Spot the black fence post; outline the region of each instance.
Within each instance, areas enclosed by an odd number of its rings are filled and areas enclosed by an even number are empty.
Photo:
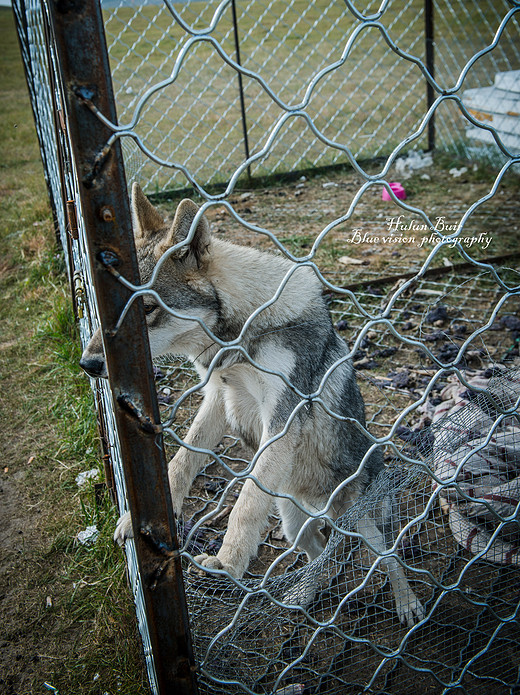
[[[434,78],[434,0],[425,0],[424,10],[425,14],[425,65],[430,75]],[[435,148],[435,112],[432,114],[428,123],[428,151],[433,151]],[[435,96],[433,87],[427,79],[426,84],[427,110],[431,107],[434,102]]]
[[[67,125],[78,175],[78,186],[100,315],[117,428],[119,435],[138,560],[158,688],[161,695],[196,695],[198,691],[180,560],[177,551],[176,529],[170,499],[162,434],[142,302],[134,302],[121,326],[115,328],[132,292],[117,279],[118,273],[134,284],[140,282],[133,238],[127,190],[119,139],[109,145],[113,130],[94,114],[95,108],[111,123],[117,123],[101,8],[98,0],[49,0],[49,14],[66,108]]]
[[[238,71],[238,80],[240,104],[245,154],[246,160],[249,159],[250,153],[249,147],[247,123],[245,102],[242,73]],[[234,33],[235,51],[236,57],[236,61],[240,67],[241,66],[240,45],[238,29],[238,24],[235,0],[232,0],[231,4]],[[251,179],[251,169],[248,165],[247,170],[248,178]]]

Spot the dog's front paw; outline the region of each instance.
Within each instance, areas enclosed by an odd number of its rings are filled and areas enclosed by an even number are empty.
[[[121,546],[123,546],[126,540],[133,537],[133,530],[129,511],[120,517],[117,523],[116,528],[114,534],[114,541],[118,543]]]
[[[217,556],[211,556],[205,553],[195,556],[195,561],[207,568],[211,570],[216,570],[223,569],[223,566]]]
[[[221,561],[218,556],[214,556],[204,553],[194,557],[194,560],[201,565],[206,569],[210,571],[215,570],[224,570],[228,572],[231,576],[237,576],[237,572],[233,566],[226,564]],[[202,575],[203,571],[199,570]]]

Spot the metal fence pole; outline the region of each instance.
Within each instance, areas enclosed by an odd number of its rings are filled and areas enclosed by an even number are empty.
[[[425,0],[424,10],[425,14],[425,65],[430,75],[434,78],[434,0]],[[435,113],[433,113],[428,123],[428,151],[435,150]],[[427,110],[431,107],[435,99],[434,89],[428,80],[426,84]]]
[[[142,303],[135,301],[119,329],[113,330],[131,294],[117,279],[118,272],[134,284],[139,281],[125,177],[119,141],[107,147],[112,130],[101,122],[89,107],[94,106],[112,123],[117,123],[101,10],[98,0],[50,0],[49,11],[65,97],[68,127],[79,179],[78,183],[97,298],[99,306],[116,421],[120,438],[130,510],[132,514],[137,556],[142,583],[158,687],[161,694],[194,695],[198,692],[180,561],[177,552],[176,530],[170,500],[162,435]]]
[[[243,84],[242,73],[238,71],[238,81],[240,102],[242,126],[244,141],[244,146],[246,161],[250,155],[246,112]],[[231,4],[233,24],[236,59],[237,64],[241,66],[240,45],[238,30],[238,24],[235,0],[232,0]],[[248,178],[251,179],[251,167],[248,165],[247,170]]]

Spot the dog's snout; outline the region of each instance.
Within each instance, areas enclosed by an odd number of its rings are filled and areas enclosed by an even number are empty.
[[[94,356],[83,355],[79,363],[80,367],[90,376],[94,378],[105,377],[106,375],[105,360]]]
[[[80,367],[90,376],[94,378],[107,378],[107,372],[102,338],[100,329],[97,329],[84,350],[79,363]]]

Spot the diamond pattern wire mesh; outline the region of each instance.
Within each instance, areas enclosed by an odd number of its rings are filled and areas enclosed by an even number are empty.
[[[66,249],[65,220],[65,213],[62,198],[60,194],[61,189],[60,174],[56,154],[58,145],[57,138],[54,128],[53,98],[52,87],[48,77],[49,65],[49,57],[46,51],[46,44],[44,31],[40,16],[41,9],[37,0],[26,3],[27,17],[16,3],[12,6],[20,28],[20,43],[23,61],[27,71],[31,102],[36,122],[41,154],[44,164],[44,170],[52,207],[60,234],[61,245]]]
[[[128,178],[146,182],[149,192],[192,185],[208,200],[207,215],[223,210],[250,244],[274,243],[287,256],[289,247],[267,219],[250,221],[232,196],[238,176],[250,165],[255,175],[350,161],[359,178],[349,205],[331,216],[300,254],[299,262],[314,262],[321,275],[334,321],[351,347],[367,409],[368,429],[385,450],[386,468],[364,497],[336,522],[324,554],[308,565],[298,551],[288,551],[277,517],[273,517],[258,556],[241,582],[186,573],[186,585],[202,693],[347,693],[507,692],[518,683],[518,571],[515,558],[519,529],[491,505],[491,520],[465,514],[473,493],[462,485],[474,457],[460,457],[453,477],[439,481],[438,459],[455,417],[472,454],[509,426],[507,455],[501,457],[508,485],[517,479],[517,423],[497,411],[481,432],[475,432],[474,410],[488,407],[477,400],[458,410],[471,379],[497,393],[508,383],[518,400],[517,368],[503,366],[513,354],[508,319],[518,315],[518,272],[476,263],[471,251],[460,245],[457,252],[470,266],[428,276],[441,265],[442,253],[408,255],[406,268],[385,269],[393,281],[380,284],[381,273],[365,266],[346,272],[323,262],[319,254],[339,223],[350,223],[361,208],[375,231],[381,222],[363,208],[361,200],[390,177],[396,157],[407,144],[425,147],[425,118],[422,3],[410,1],[361,8],[355,3],[237,2],[241,57],[251,154],[249,163],[244,158],[230,2],[172,5],[106,4],[106,25],[121,126],[112,129],[122,139]],[[461,89],[489,84],[497,71],[518,66],[518,3],[440,3],[436,3],[437,83],[446,91],[436,108],[439,149],[471,152],[464,136],[468,121],[459,114]],[[252,456],[234,437],[227,437],[215,452],[221,463],[208,461],[186,500],[180,530],[186,569],[200,551],[218,551],[238,486],[225,491]],[[399,624],[381,560],[356,533],[356,523],[367,509],[378,509],[392,495],[397,501],[390,544],[426,609],[426,619],[410,629]],[[190,364],[164,359],[158,366],[158,387],[173,450],[194,417],[202,396]],[[518,163],[518,153],[495,149],[491,160],[497,174],[492,196]],[[152,688],[157,688],[146,636],[146,617],[139,599],[139,580],[130,543],[128,552]],[[486,196],[464,202],[462,233],[469,233]],[[117,455],[117,435],[109,425],[121,510],[125,510],[124,487]],[[431,211],[400,202],[401,211],[434,228]],[[72,261],[88,277],[88,265],[80,236]],[[376,156],[388,157],[375,175],[357,163]],[[500,42],[471,66],[468,61],[492,43],[495,32]],[[506,558],[482,556],[502,541]],[[214,183],[227,183],[226,193],[212,196],[207,191]],[[446,312],[439,329],[429,314],[441,308]],[[96,304],[87,281],[87,300],[93,317]],[[46,65],[44,54],[25,59]],[[93,327],[85,320],[81,330],[86,338]],[[102,396],[110,422],[110,396]],[[484,550],[475,540],[489,537]],[[460,81],[453,100],[448,92]],[[448,420],[438,417],[446,407]],[[33,79],[45,85],[45,75]]]
[[[360,500],[340,519],[323,555],[308,565],[299,553],[291,553],[272,571],[286,547],[278,518],[274,517],[257,559],[240,585],[190,573],[185,576],[196,650],[202,662],[201,692],[298,693],[425,692],[460,685],[464,693],[507,692],[508,684],[516,682],[518,665],[514,645],[519,636],[517,620],[518,524],[502,524],[510,536],[505,553],[499,537],[490,543],[489,525],[478,529],[487,535],[480,546],[471,546],[472,529],[465,535],[465,525],[447,512],[445,495],[450,495],[450,485],[437,488],[432,477],[443,473],[441,462],[456,451],[471,452],[491,431],[501,446],[501,431],[509,432],[509,448],[502,456],[506,480],[520,474],[520,421],[499,416],[500,409],[483,421],[479,413],[488,411],[486,397],[464,402],[468,390],[454,377],[439,371],[423,352],[394,339],[389,330],[375,328],[361,350],[377,353],[392,351],[393,379],[361,367],[358,376],[366,403],[369,430],[383,437],[395,429],[387,455],[387,467]],[[426,346],[433,327],[425,315],[436,306],[448,307],[449,323],[442,330],[457,345],[495,312],[495,323],[519,310],[515,296],[495,311],[501,296],[490,273],[451,274],[423,282],[399,305],[393,325],[399,332],[421,336]],[[379,509],[389,494],[397,500],[395,539],[414,589],[429,611],[427,620],[410,631],[396,620],[387,578],[361,543],[348,535],[367,510]],[[186,505],[180,531],[187,557],[218,549],[226,527],[217,507],[231,476],[211,462],[197,479]],[[501,404],[508,409],[520,397],[519,370],[509,369],[494,374],[481,368],[483,364],[499,364],[510,348],[510,336],[496,330],[491,344],[477,340],[466,353],[462,373],[473,385],[495,394],[508,394]],[[166,360],[158,375],[159,394],[170,396],[172,382],[180,392],[194,384],[189,365],[180,361],[171,366]],[[346,338],[357,336],[366,318],[349,302],[340,297],[331,300],[332,317],[349,323]],[[237,468],[248,456],[232,438],[224,442],[218,456]],[[357,295],[368,312],[380,306],[385,293],[370,288]],[[199,404],[196,399],[176,416],[180,436]],[[503,516],[513,515],[519,498],[516,480],[509,491],[513,506]],[[465,461],[457,479],[466,481],[470,465]],[[474,482],[486,476],[481,467],[474,465]],[[478,495],[468,488],[459,495],[462,510],[466,495]],[[496,509],[486,523],[497,529]],[[419,401],[428,387],[432,389],[425,405]],[[420,300],[421,295],[437,300],[433,305]],[[236,495],[224,500],[228,508],[233,505]],[[487,562],[474,557],[487,550]],[[164,404],[166,423],[171,406]],[[402,419],[402,412],[411,407],[409,417]],[[492,449],[492,444],[484,449],[484,459]],[[262,579],[267,566],[271,577]],[[297,603],[301,608],[283,608]]]
[[[471,59],[475,52],[475,47],[471,40],[471,30],[466,35],[466,40],[458,34],[457,27],[462,26],[472,27],[477,31],[482,42],[477,48],[481,49],[492,43],[503,17],[499,3],[479,3],[472,6],[462,3],[456,7],[449,2],[435,2],[435,53],[436,73],[439,79],[447,85],[454,84],[458,76],[457,67]],[[506,26],[503,33],[504,41],[500,41],[493,51],[479,59],[465,80],[462,96],[464,102],[464,90],[492,84],[495,74],[520,64],[520,47],[513,37],[518,35],[518,19],[514,19],[512,23]],[[464,137],[469,124],[460,116],[459,109],[448,102],[437,110],[437,130],[439,139],[438,144],[447,150],[460,153],[465,156],[496,159],[496,152],[479,141]]]

